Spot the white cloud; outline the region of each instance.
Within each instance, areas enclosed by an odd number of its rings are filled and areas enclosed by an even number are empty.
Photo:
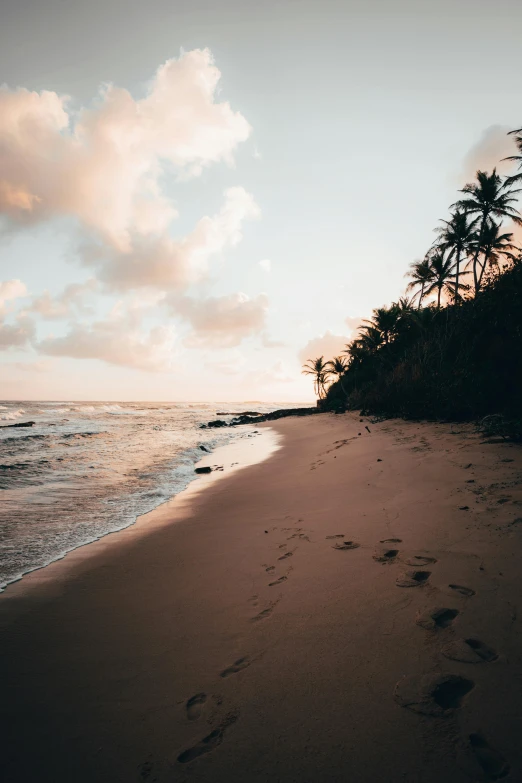
[[[259,265],[264,272],[270,273],[272,268],[272,263],[270,259],[264,259],[259,262]]]
[[[15,324],[10,324],[0,323],[0,350],[6,350],[10,348],[25,348],[29,342],[35,337],[35,329],[34,324],[29,318],[18,317]]]
[[[12,300],[23,297],[27,295],[27,288],[25,284],[17,278],[5,281],[0,281],[0,317],[4,315],[5,309],[5,303]]]
[[[465,182],[473,180],[477,170],[491,171],[496,167],[499,172],[505,174],[513,168],[513,164],[508,162],[501,163],[501,159],[518,153],[512,136],[507,135],[512,128],[507,126],[493,125],[484,130],[480,138],[469,151],[464,158],[460,179]]]
[[[192,331],[185,339],[185,345],[192,348],[215,347],[229,348],[237,346],[247,337],[260,332],[264,327],[266,312],[268,308],[268,297],[263,293],[252,299],[242,292],[198,300],[188,297],[181,297],[170,301],[175,312],[187,320],[192,325]]]
[[[18,315],[14,324],[5,324],[4,320],[8,312],[8,307],[7,302],[11,302],[27,295],[27,289],[25,284],[17,278],[5,281],[0,281],[0,350],[6,350],[10,348],[24,348],[30,340],[34,337],[35,331],[34,323],[28,317]]]
[[[299,351],[298,356],[299,361],[303,364],[310,359],[314,359],[318,357],[323,356],[326,360],[330,360],[335,356],[339,355],[344,351],[349,340],[348,336],[332,334],[329,330],[323,335],[312,339]]]
[[[44,354],[55,356],[63,356],[80,359],[98,359],[106,363],[150,371],[166,371],[172,368],[175,345],[175,329],[171,326],[157,326],[144,333],[136,327],[123,318],[96,322],[86,326],[82,325],[73,326],[65,337],[50,337],[40,342],[36,347]]]
[[[223,160],[231,163],[234,148],[249,137],[251,128],[241,114],[233,111],[227,102],[215,102],[220,75],[208,49],[188,52],[168,61],[158,68],[144,98],[136,100],[127,90],[110,85],[103,87],[95,104],[75,115],[68,110],[68,98],[49,91],[31,92],[23,88],[12,90],[0,87],[0,211],[16,222],[34,222],[58,215],[73,215],[86,227],[93,230],[107,242],[121,251],[131,251],[131,231],[146,237],[164,233],[177,212],[173,204],[161,193],[160,182],[166,163],[196,175],[207,165]]]
[[[156,236],[141,236],[133,233],[131,249],[124,251],[112,246],[85,246],[82,253],[86,264],[97,268],[100,279],[113,289],[126,290],[149,286],[164,289],[181,289],[205,276],[208,270],[208,263],[211,256],[219,253],[229,246],[236,246],[242,238],[241,227],[245,219],[258,217],[259,210],[252,196],[241,187],[231,187],[224,192],[225,200],[219,212],[212,217],[205,216],[199,220],[192,232],[181,240],[176,240],[166,233]]]
[[[83,283],[75,283],[67,285],[61,293],[53,297],[47,290],[39,296],[34,298],[27,310],[37,314],[42,318],[48,320],[52,320],[66,318],[76,315],[84,315],[92,313],[92,308],[85,303],[85,296],[96,291],[98,286],[97,281],[92,278]]]
[[[363,325],[364,320],[362,316],[349,316],[345,318],[345,323],[348,327],[353,337],[355,332],[357,332],[359,328]]]

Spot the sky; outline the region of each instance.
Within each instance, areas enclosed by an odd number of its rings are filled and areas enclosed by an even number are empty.
[[[0,14],[0,389],[1,399],[312,401],[312,380],[300,374],[305,359],[339,354],[371,311],[402,296],[408,264],[422,257],[434,239],[433,230],[478,168],[489,169],[514,150],[506,132],[522,125],[522,4],[517,0],[321,0],[220,0],[139,0],[4,0]]]

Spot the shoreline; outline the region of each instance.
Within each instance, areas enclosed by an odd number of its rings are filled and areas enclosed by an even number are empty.
[[[38,583],[61,578],[81,562],[97,555],[98,551],[96,545],[103,545],[104,539],[110,539],[110,544],[118,546],[126,543],[126,539],[117,537],[125,534],[146,535],[147,529],[152,530],[168,521],[182,518],[193,495],[205,490],[217,481],[244,468],[268,458],[279,447],[277,438],[269,429],[262,432],[251,432],[247,429],[243,434],[239,432],[231,433],[229,440],[211,450],[202,451],[202,457],[194,462],[194,468],[209,466],[213,456],[226,467],[226,474],[220,467],[208,474],[194,474],[184,488],[149,511],[138,515],[133,522],[105,533],[64,552],[46,563],[23,573],[0,588],[0,602],[15,595],[14,585],[19,586],[22,592],[38,587]],[[240,440],[255,435],[255,453],[251,454],[241,447]],[[47,570],[59,565],[53,572]],[[248,445],[254,444],[249,440]]]
[[[181,493],[162,507],[155,526],[133,526],[74,552],[92,551],[88,558],[72,554],[13,585],[0,599],[0,666],[8,673],[2,695],[2,726],[7,749],[2,760],[5,783],[74,783],[148,781],[185,783],[342,782],[432,783],[522,779],[520,699],[514,685],[522,675],[521,637],[517,619],[522,610],[519,552],[522,541],[522,449],[511,443],[484,443],[471,427],[389,420],[374,424],[354,414],[323,414],[303,421],[295,417],[260,426],[283,440],[269,458],[232,473],[206,476],[188,486],[212,489]],[[433,681],[443,690],[449,701],[433,695]]]

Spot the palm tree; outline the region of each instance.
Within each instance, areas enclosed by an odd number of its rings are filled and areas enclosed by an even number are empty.
[[[375,329],[381,333],[384,343],[388,344],[397,333],[399,321],[401,314],[399,306],[394,302],[390,307],[385,307],[377,308],[373,310],[372,318],[363,322],[368,325],[363,327],[364,330],[371,329]]]
[[[442,292],[448,293],[455,299],[456,266],[451,253],[445,257],[443,251],[435,251],[430,259],[431,280],[424,295],[429,296],[437,291],[437,310],[440,310]],[[461,284],[461,288],[467,289],[468,287]]]
[[[329,374],[328,363],[323,361],[323,356],[315,359],[308,359],[306,363],[303,366],[302,374],[314,376],[314,391],[319,398],[322,399],[326,396],[326,390],[325,385]]]
[[[431,275],[429,258],[426,257],[422,260],[411,263],[409,270],[405,275],[412,278],[408,285],[406,290],[409,291],[419,289],[414,296],[418,296],[418,308],[420,309],[425,290],[426,284],[430,281]]]
[[[518,162],[519,173],[507,178],[506,181],[509,185],[522,181],[522,128],[521,128],[508,132],[508,135],[515,135],[515,143],[518,149],[521,154],[507,157],[502,160],[506,161]]]
[[[457,209],[448,222],[445,220],[441,221],[443,225],[434,230],[439,235],[433,246],[442,251],[442,252],[449,251],[451,255],[455,257],[455,305],[459,300],[459,283],[460,267],[462,260],[468,256],[472,251],[474,239],[476,242],[476,229],[479,217],[468,222],[468,216],[466,212]]]
[[[330,375],[337,377],[343,391],[345,391],[342,379],[348,368],[348,360],[343,356],[338,356],[333,358],[333,359],[326,363],[326,366]]]
[[[375,353],[384,343],[384,339],[382,331],[372,326],[366,326],[360,328],[360,336],[357,341],[364,350],[368,353]]]
[[[516,196],[521,190],[513,190],[510,183],[503,181],[497,173],[495,168],[491,174],[481,171],[477,171],[477,182],[466,184],[461,191],[467,195],[451,206],[472,215],[476,215],[480,220],[480,228],[473,258],[473,269],[475,293],[479,290],[478,258],[483,242],[483,236],[488,224],[494,217],[510,219],[522,226],[522,219],[518,210],[511,205],[516,201]]]
[[[508,232],[500,234],[501,226],[493,221],[487,225],[483,235],[480,251],[483,255],[483,264],[482,262],[478,281],[479,289],[481,284],[483,276],[487,266],[492,267],[499,268],[499,262],[502,258],[512,261],[513,263],[517,261],[517,254],[521,249],[512,243],[513,234]]]

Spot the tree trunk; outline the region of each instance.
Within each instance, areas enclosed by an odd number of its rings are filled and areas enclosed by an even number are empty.
[[[438,286],[438,293],[437,306],[437,310],[440,310],[441,295],[442,289],[442,285]]]
[[[476,251],[473,260],[473,273],[474,279],[475,295],[477,294],[480,286],[480,282],[478,281],[477,270],[477,264],[479,264],[478,259],[480,252],[484,230],[488,216],[487,212],[483,214],[483,215],[479,237]]]
[[[458,294],[459,284],[459,280],[460,258],[461,252],[460,249],[457,251],[456,272],[455,288],[454,295],[454,304],[458,306],[459,300]]]

